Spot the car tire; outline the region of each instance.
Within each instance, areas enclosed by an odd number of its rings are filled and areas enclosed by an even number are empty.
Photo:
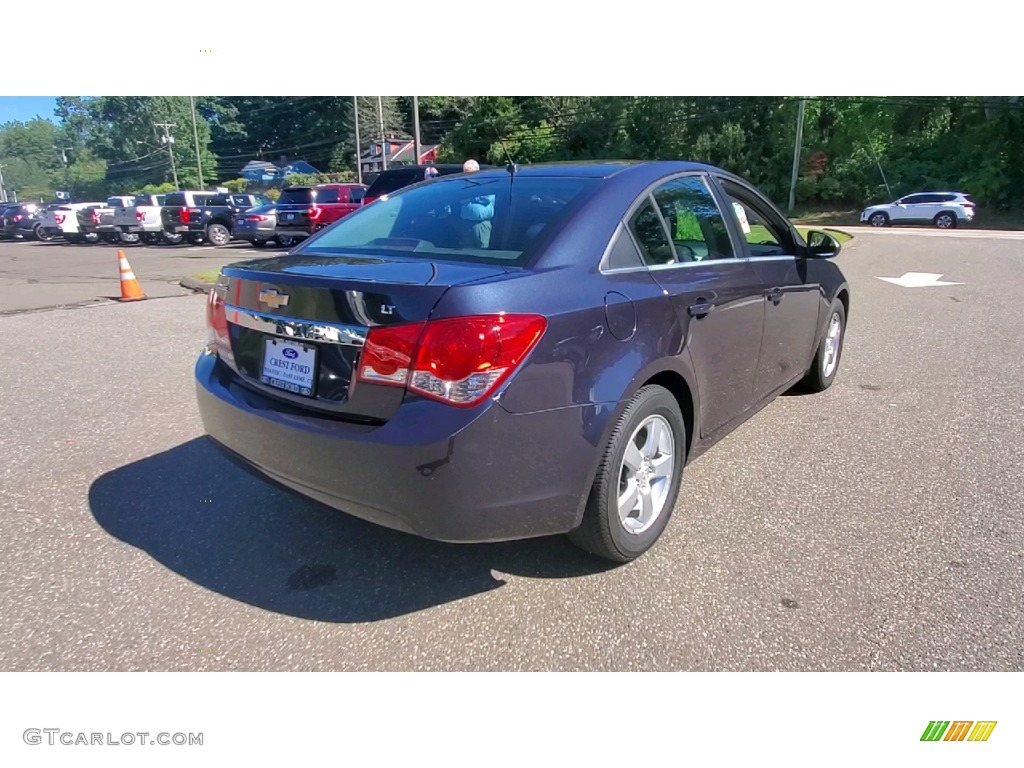
[[[299,242],[299,238],[288,235],[280,235],[276,237],[279,246],[289,249],[295,246]]]
[[[934,225],[939,228],[948,229],[956,228],[957,224],[957,216],[954,212],[948,211],[943,211],[936,215],[933,220]]]
[[[33,229],[33,235],[34,239],[40,242],[51,242],[54,238],[41,224],[37,224]]]
[[[876,212],[869,217],[869,222],[871,226],[880,227],[888,226],[890,222],[888,215],[883,212]]]
[[[255,239],[251,239],[249,242],[256,248],[266,248],[270,241],[266,240]]]
[[[218,223],[212,223],[206,227],[205,235],[206,239],[212,246],[221,247],[229,244],[231,240],[231,232],[225,225]]]
[[[164,244],[174,246],[179,245],[183,242],[184,238],[183,234],[162,232],[161,239]]]
[[[80,244],[84,242],[84,238],[79,234],[69,233],[64,235],[64,239],[66,243],[75,245]]]
[[[846,330],[846,313],[843,303],[836,298],[830,307],[820,341],[810,369],[800,384],[803,390],[814,393],[824,392],[832,385],[839,370]]]
[[[606,447],[587,501],[581,525],[569,534],[570,540],[579,547],[600,557],[620,564],[634,560],[652,547],[662,534],[670,519],[679,491],[686,450],[686,426],[676,398],[662,386],[651,385],[641,388],[631,400],[620,417]]]

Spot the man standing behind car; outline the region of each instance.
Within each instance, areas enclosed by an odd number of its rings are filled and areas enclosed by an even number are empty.
[[[466,223],[470,241],[472,247],[485,249],[489,247],[492,228],[492,221],[494,214],[495,194],[474,197],[462,203],[459,217]],[[467,159],[463,166],[463,173],[474,173],[480,170],[478,162],[474,159]]]

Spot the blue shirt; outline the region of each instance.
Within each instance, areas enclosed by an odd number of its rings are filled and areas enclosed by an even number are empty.
[[[460,217],[464,220],[469,221],[483,221],[493,219],[494,213],[495,195],[483,195],[471,199],[461,205]]]

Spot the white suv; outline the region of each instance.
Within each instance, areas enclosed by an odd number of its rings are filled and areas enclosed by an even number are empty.
[[[860,220],[876,227],[888,226],[892,224],[932,224],[940,228],[950,228],[969,223],[974,219],[976,206],[969,194],[952,192],[936,192],[932,193],[917,193],[906,196],[891,203],[871,206],[862,211]]]

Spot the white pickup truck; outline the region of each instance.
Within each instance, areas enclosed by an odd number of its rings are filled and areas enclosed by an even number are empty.
[[[82,231],[77,216],[78,212],[85,209],[102,207],[105,203],[99,202],[85,202],[83,203],[70,203],[55,207],[44,212],[41,218],[41,225],[49,235],[56,237],[61,235],[67,243],[97,242],[99,238],[98,234],[87,234]]]
[[[113,244],[122,243],[137,243],[140,238],[138,234],[125,234],[114,225],[114,215],[117,210],[131,207],[136,196],[111,196],[100,207],[89,210],[80,210],[78,214],[79,226],[84,233],[89,234],[95,233],[102,239]]]
[[[145,243],[150,245],[162,242],[173,245],[182,242],[182,235],[169,234],[164,231],[161,215],[161,209],[164,204],[165,194],[141,194],[134,198],[131,205],[114,209],[113,223],[123,235],[136,235]]]

